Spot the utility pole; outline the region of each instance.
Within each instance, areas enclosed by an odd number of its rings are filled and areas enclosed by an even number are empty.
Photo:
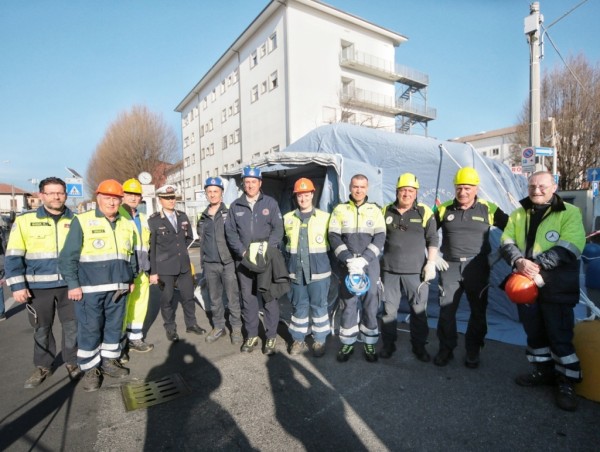
[[[539,147],[541,142],[540,123],[541,108],[540,95],[540,26],[543,22],[543,16],[540,12],[539,6],[539,2],[534,2],[530,4],[530,15],[524,18],[524,31],[530,46],[530,134],[529,139],[531,147]]]

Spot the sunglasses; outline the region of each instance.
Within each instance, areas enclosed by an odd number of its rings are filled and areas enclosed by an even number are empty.
[[[174,200],[177,198],[174,196],[162,196],[161,199],[168,200]]]

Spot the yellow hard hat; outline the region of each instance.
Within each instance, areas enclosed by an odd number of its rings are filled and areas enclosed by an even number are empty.
[[[137,179],[133,178],[126,180],[123,184],[123,191],[125,192],[137,194],[142,194],[142,187],[140,183]]]
[[[407,187],[411,187],[417,189],[419,188],[419,184],[417,178],[414,174],[410,173],[405,173],[399,176],[397,183],[397,188]]]
[[[459,169],[456,174],[454,180],[454,185],[471,185],[476,186],[480,184],[480,180],[479,176],[477,172],[474,168],[470,167],[464,167]]]

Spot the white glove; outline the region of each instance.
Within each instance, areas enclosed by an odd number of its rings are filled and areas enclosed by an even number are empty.
[[[436,276],[436,262],[432,261],[427,261],[423,269],[422,274],[423,281],[426,282],[433,280]]]
[[[536,286],[541,288],[542,287],[545,285],[545,282],[540,274],[536,274],[533,279],[534,283],[535,281]]]
[[[436,257],[435,262],[435,267],[436,267],[438,271],[445,271],[449,268],[449,264],[438,254]]]
[[[368,263],[363,257],[359,257],[355,258],[352,258],[348,260],[347,259],[347,264],[348,272],[351,274],[360,274],[364,273],[364,267],[369,264]]]

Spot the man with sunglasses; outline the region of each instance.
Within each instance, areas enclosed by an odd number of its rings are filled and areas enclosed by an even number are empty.
[[[37,387],[51,374],[56,355],[56,344],[52,329],[56,313],[62,325],[62,359],[65,363],[69,377],[74,380],[83,375],[77,364],[77,323],[73,304],[68,298],[67,284],[58,270],[58,257],[69,231],[74,215],[66,205],[67,197],[65,181],[54,176],[41,180],[39,187],[39,195],[43,204],[35,211],[25,213],[16,218],[9,236],[5,259],[6,283],[10,286],[15,301],[19,303],[27,303],[30,322],[34,329],[34,372],[26,381],[24,387],[28,389]]]
[[[179,340],[175,319],[177,305],[177,301],[174,297],[174,288],[177,284],[181,298],[186,328],[186,332],[201,335],[207,332],[197,324],[195,312],[194,289],[193,277],[188,248],[193,240],[192,226],[187,216],[184,212],[175,209],[176,199],[176,188],[171,185],[166,185],[156,190],[161,209],[149,217],[148,222],[150,230],[150,284],[159,284],[162,291],[161,296],[161,309],[167,340],[175,342]]]
[[[390,358],[396,349],[398,311],[403,292],[407,297],[410,309],[410,333],[413,353],[420,361],[429,362],[431,358],[425,347],[429,331],[427,319],[428,282],[434,279],[436,275],[435,263],[439,242],[435,218],[431,209],[427,206],[417,202],[417,193],[419,182],[414,174],[404,173],[398,178],[396,194],[397,199],[383,209],[386,226],[386,236],[382,264],[382,277],[385,289],[385,298],[384,303],[385,313],[382,319],[382,331],[383,347],[380,353],[381,358]]]

